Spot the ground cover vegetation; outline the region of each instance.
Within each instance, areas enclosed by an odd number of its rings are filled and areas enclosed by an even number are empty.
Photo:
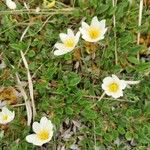
[[[0,106],[1,110],[0,115],[0,148],[4,150],[66,150],[150,150],[150,56],[150,5],[149,0],[81,0],[62,0],[58,1],[38,0],[25,1],[21,0],[2,0],[0,3]],[[91,23],[93,20],[93,27]]]

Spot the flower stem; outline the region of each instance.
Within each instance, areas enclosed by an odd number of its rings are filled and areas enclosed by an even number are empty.
[[[95,107],[98,102],[102,100],[105,95],[105,93],[104,91],[98,100],[95,104],[91,106],[91,108]]]
[[[118,64],[118,60],[117,47],[117,42],[116,37],[117,39],[116,32],[116,16],[114,12],[113,19],[114,30],[114,34],[115,46],[114,44],[115,48],[115,64],[117,65]],[[118,1],[112,0],[113,7],[115,7],[115,6],[117,2]]]
[[[142,18],[143,4],[143,0],[140,0],[139,12],[139,16],[138,25],[140,27],[142,22]],[[140,41],[140,37],[141,33],[139,32],[138,31],[137,38],[137,45],[139,45]],[[137,60],[139,61],[140,60],[140,56],[138,51],[137,56]]]

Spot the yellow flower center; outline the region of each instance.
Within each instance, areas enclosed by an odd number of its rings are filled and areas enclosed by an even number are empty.
[[[116,83],[111,83],[108,87],[109,91],[112,92],[117,92],[119,88],[119,85]]]
[[[38,138],[41,140],[47,140],[49,137],[49,132],[46,130],[41,130],[38,134]]]
[[[70,48],[74,47],[75,42],[74,39],[67,39],[64,43],[65,46]]]
[[[3,115],[2,119],[3,121],[7,121],[9,117],[7,116],[9,115]]]
[[[90,37],[91,39],[95,39],[99,37],[100,35],[100,30],[99,29],[94,27],[90,27],[88,32],[89,32]]]

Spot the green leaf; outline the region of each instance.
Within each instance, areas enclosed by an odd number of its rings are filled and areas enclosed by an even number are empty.
[[[111,142],[113,140],[113,136],[109,133],[105,133],[104,136],[105,140],[109,142]]]
[[[16,43],[10,44],[11,48],[12,48],[18,51],[22,50],[26,50],[27,48],[27,44],[23,42],[20,42]]]
[[[2,139],[4,135],[4,131],[2,131],[4,130],[0,131],[0,141]]]
[[[34,57],[35,55],[35,51],[34,50],[30,50],[28,54],[29,57]]]
[[[118,132],[123,135],[124,133],[125,135],[125,129],[123,127],[119,126],[118,128]]]
[[[81,79],[81,77],[77,74],[72,72],[72,73],[69,74],[68,79],[68,86],[74,86],[80,83]]]
[[[129,142],[132,138],[132,134],[130,132],[126,132],[125,137]]]
[[[145,104],[144,110],[144,114],[149,115],[150,115],[150,104],[149,102],[146,106]]]
[[[96,112],[92,110],[87,108],[86,110],[85,108],[82,114],[85,118],[89,120],[90,119],[94,120],[95,119],[97,118],[97,113]]]
[[[70,107],[68,107],[65,109],[66,115],[72,115],[73,113],[73,109]]]
[[[128,49],[128,53],[132,54],[136,54],[145,46],[141,45],[134,45],[136,46],[130,47]]]
[[[136,66],[136,70],[139,74],[139,72],[143,72],[150,68],[150,62],[145,62],[147,63],[141,63]]]
[[[139,62],[136,57],[133,56],[129,56],[128,58],[129,62],[130,62],[134,64],[139,64]]]

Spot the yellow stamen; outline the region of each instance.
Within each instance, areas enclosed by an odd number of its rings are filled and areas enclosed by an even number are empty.
[[[64,43],[65,46],[70,48],[74,47],[75,42],[74,39],[67,39]]]
[[[4,120],[2,121],[7,121],[8,119],[8,115],[3,115],[2,119]]]
[[[100,35],[100,30],[99,29],[94,27],[90,27],[89,30],[89,34],[91,38],[91,39],[95,39],[99,37]]]
[[[111,83],[108,87],[109,91],[112,92],[117,92],[119,89],[119,85],[116,83]]]
[[[41,130],[38,134],[38,138],[41,140],[47,140],[49,137],[49,132],[46,130]]]

